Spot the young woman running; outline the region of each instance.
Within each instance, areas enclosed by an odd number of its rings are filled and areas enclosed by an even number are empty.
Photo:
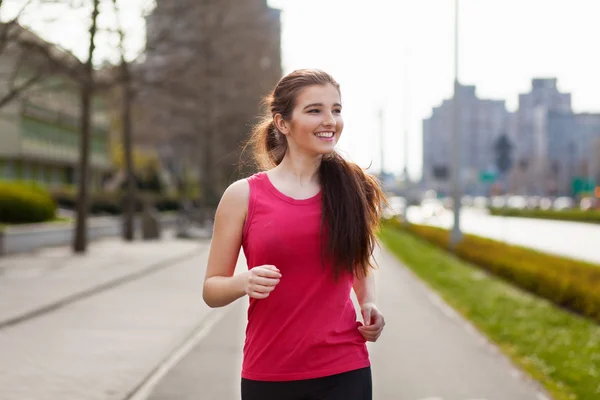
[[[241,391],[243,400],[372,400],[372,387],[370,362],[366,341],[376,342],[385,324],[383,316],[376,306],[372,258],[383,195],[377,181],[355,164],[345,160],[334,150],[343,128],[340,86],[329,74],[319,70],[296,70],[282,79],[267,99],[268,115],[254,128],[250,142],[256,159],[262,170],[249,178],[235,182],[225,191],[218,207],[202,296],[209,307],[223,307],[244,296],[249,296],[248,318],[243,356]],[[249,267],[248,272],[233,274],[242,247]],[[360,305],[363,323],[359,322],[351,298],[352,288]]]

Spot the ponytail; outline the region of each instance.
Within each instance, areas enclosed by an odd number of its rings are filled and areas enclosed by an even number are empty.
[[[376,233],[379,228],[381,205],[386,201],[383,192],[377,179],[364,172],[357,164],[346,161],[337,151],[323,158],[319,171],[322,190],[322,241],[323,257],[332,260],[336,277],[345,272],[353,273],[356,277],[363,277],[367,275],[370,268],[374,267],[371,260],[376,241]]]
[[[273,168],[281,162],[287,151],[287,141],[284,135],[278,132],[272,116],[269,115],[262,118],[262,120],[254,126],[249,140],[243,151],[250,145],[256,167],[261,170],[267,170]]]

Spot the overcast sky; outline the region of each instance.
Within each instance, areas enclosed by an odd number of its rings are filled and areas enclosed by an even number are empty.
[[[365,167],[371,164],[374,172],[380,169],[378,108],[384,109],[385,168],[398,173],[403,167],[402,133],[406,128],[409,132],[410,150],[409,165],[413,176],[421,175],[421,120],[430,115],[432,108],[451,95],[453,75],[454,39],[454,0],[269,0],[269,4],[282,10],[282,48],[284,73],[299,68],[321,68],[331,73],[341,83],[344,104],[345,130],[339,146],[349,157]],[[600,32],[600,0],[460,0],[459,77],[462,83],[476,85],[479,97],[506,100],[508,109],[515,110],[519,93],[529,92],[531,79],[535,77],[557,77],[560,90],[572,93],[573,106],[576,111],[600,112],[600,55],[598,51]],[[45,36],[78,54],[85,54],[85,15],[69,15],[56,11],[60,16],[54,24],[39,23],[39,16],[30,16],[29,21],[40,29]],[[126,0],[124,14],[131,34],[129,45],[133,54],[143,46],[144,26],[138,9],[149,0]],[[116,43],[104,37],[99,45],[99,55],[107,59]],[[111,17],[106,12],[103,24],[110,24]]]

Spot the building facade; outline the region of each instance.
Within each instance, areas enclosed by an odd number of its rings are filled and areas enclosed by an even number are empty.
[[[73,185],[77,183],[78,175],[80,133],[78,86],[67,75],[48,74],[29,90],[6,104],[0,110],[0,179],[9,180],[29,180],[48,185]],[[94,104],[94,114],[90,150],[91,181],[93,187],[100,188],[103,177],[110,169],[108,141],[108,124],[103,112],[104,106],[98,99]],[[4,50],[0,63],[0,76],[6,76],[18,70],[17,79],[20,73],[29,72],[35,67],[23,68],[17,64],[22,60],[20,50],[13,46]],[[2,78],[0,85],[0,99],[10,91],[10,81]],[[32,63],[36,60],[35,55],[28,54],[25,59]]]
[[[571,93],[561,93],[557,86],[557,79],[553,78],[544,79],[538,78],[532,80],[531,92],[519,95],[519,103],[517,113],[517,127],[515,139],[515,157],[517,170],[513,176],[518,176],[519,180],[513,180],[512,192],[529,195],[544,195],[557,193],[567,172],[565,157],[561,156],[560,163],[556,158],[555,154],[562,149],[567,150],[565,144],[570,140],[563,135],[563,130],[572,131],[569,127],[569,119],[572,114]]]
[[[459,123],[461,139],[460,144],[460,176],[465,192],[474,195],[488,194],[490,184],[481,180],[481,176],[495,170],[495,156],[494,143],[502,135],[507,133],[508,120],[509,116],[506,110],[505,101],[482,99],[477,98],[475,86],[460,86],[459,93],[459,101],[461,110]],[[433,109],[432,115],[423,121],[423,178],[425,186],[447,195],[450,191],[450,183],[452,163],[453,123],[453,99],[446,100],[439,106]]]
[[[558,91],[556,79],[533,79],[531,92],[519,95],[519,109],[514,112],[507,112],[503,102],[477,99],[473,86],[463,86],[460,90],[461,119],[460,123],[461,141],[461,181],[467,194],[484,194],[489,187],[476,180],[477,172],[494,171],[496,155],[494,144],[499,135],[505,133],[512,144],[512,167],[503,186],[508,193],[525,195],[562,196],[575,196],[574,181],[586,181],[588,186],[594,184],[593,180],[600,161],[594,154],[594,143],[600,139],[600,114],[588,113],[574,114],[571,107],[571,94]],[[434,108],[431,116],[423,121],[423,177],[426,187],[449,193],[453,121],[452,100],[445,100],[441,106]]]

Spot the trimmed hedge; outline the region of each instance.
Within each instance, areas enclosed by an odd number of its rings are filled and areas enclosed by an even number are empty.
[[[516,217],[531,218],[570,221],[600,224],[600,210],[581,210],[577,209],[561,210],[543,210],[535,209],[531,210],[525,209],[497,208],[490,208],[490,215]]]
[[[123,213],[124,209],[124,195],[120,192],[95,193],[90,196],[89,205],[89,212],[93,215],[105,214],[112,215],[119,215]],[[147,199],[159,212],[172,211],[178,211],[180,204],[180,199],[176,196],[150,194],[146,193],[138,193],[136,205],[136,212],[142,211],[143,207],[142,199]],[[74,191],[64,190],[57,190],[51,194],[60,207],[68,209],[75,209],[77,195]]]
[[[56,216],[57,205],[48,192],[43,188],[32,183],[16,182],[0,182],[0,222],[13,224],[22,223],[34,223],[43,222],[54,219]]]
[[[456,248],[456,255],[460,258],[468,261],[534,294],[551,301],[560,306],[600,322],[600,266],[593,264],[553,255],[472,235],[466,234],[463,240]],[[390,220],[385,223],[397,229],[405,229],[444,249],[448,249],[450,236],[448,230],[436,227],[410,224],[406,227],[396,220]]]

